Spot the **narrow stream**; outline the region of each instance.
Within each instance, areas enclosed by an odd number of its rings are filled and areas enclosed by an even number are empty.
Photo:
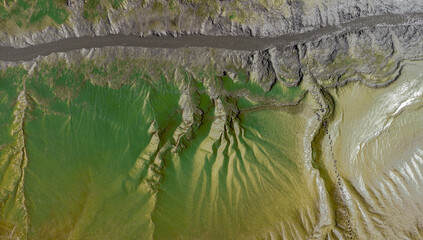
[[[320,171],[321,176],[325,182],[328,191],[331,196],[331,200],[334,205],[338,203],[335,199],[334,195],[337,192],[331,192],[330,189],[338,189],[341,199],[341,211],[344,216],[346,220],[346,228],[347,234],[345,237],[352,240],[355,236],[351,226],[351,222],[347,204],[347,199],[346,192],[342,184],[342,182],[337,166],[337,161],[334,155],[333,146],[333,139],[329,132],[328,125],[328,118],[330,114],[325,114],[325,109],[321,102],[317,100],[319,99],[314,93],[313,95],[316,100],[320,108],[315,111],[315,115],[317,116],[318,121],[321,121],[323,128],[320,129],[313,142],[317,142],[315,147],[317,147],[321,149],[315,158],[314,161],[319,163],[315,163],[315,167]],[[336,184],[331,179],[331,174],[329,174],[329,170],[321,161],[322,157],[323,141],[324,136],[327,136],[329,141],[329,146],[331,158],[333,164],[333,168],[336,178]],[[335,184],[334,188],[333,187],[334,183]],[[335,221],[337,220],[335,216]]]
[[[121,34],[101,36],[93,36],[75,37],[63,39],[56,41],[31,46],[23,48],[0,47],[0,60],[5,61],[27,61],[32,60],[38,56],[45,56],[57,52],[68,52],[74,50],[82,49],[99,48],[109,46],[126,46],[150,48],[171,48],[204,47],[248,51],[257,51],[279,46],[287,46],[301,43],[314,41],[326,36],[334,35],[338,35],[361,30],[378,26],[419,24],[423,18],[423,13],[415,13],[411,14],[385,14],[359,18],[336,26],[329,26],[303,33],[289,34],[276,37],[270,37],[264,38],[245,36],[220,36],[198,35],[188,35],[176,37],[169,36],[161,37],[157,36],[141,37],[134,35],[125,35]]]

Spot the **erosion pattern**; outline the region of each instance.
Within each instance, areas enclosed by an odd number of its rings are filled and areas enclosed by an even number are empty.
[[[0,238],[8,239],[423,239],[423,198],[422,194],[423,172],[423,27],[419,20],[396,26],[380,26],[331,34],[315,40],[250,51],[197,47],[175,48],[108,47],[84,49],[41,56],[29,61],[0,61]],[[5,45],[17,46],[54,39],[35,38],[40,31],[29,30]],[[375,1],[365,6],[380,6],[374,11],[409,11],[398,2],[383,5]],[[306,30],[301,21],[294,23],[296,32]],[[62,29],[65,25],[45,29],[45,34]],[[290,1],[286,6],[312,4]],[[105,28],[110,25],[102,25],[100,15],[97,24]],[[119,2],[123,8],[132,2]],[[417,1],[412,11],[420,9]],[[331,9],[324,2],[319,7]],[[111,7],[107,12],[121,11]],[[114,2],[103,1],[104,7]],[[223,34],[233,33],[222,29]]]
[[[390,13],[394,14],[415,13],[423,13],[423,3],[419,0],[365,0],[262,0],[255,1],[243,0],[220,1],[216,0],[81,0],[0,0],[0,45],[20,47],[47,42],[70,37],[93,36],[122,33],[142,36],[155,35],[170,35],[174,36],[192,34],[273,37],[289,33],[296,33],[308,31],[326,26],[335,25],[359,18]]]

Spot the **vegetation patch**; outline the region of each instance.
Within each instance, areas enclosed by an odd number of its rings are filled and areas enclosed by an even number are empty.
[[[4,30],[8,28],[12,28],[15,26],[19,28],[24,28],[43,27],[44,24],[50,21],[45,21],[48,17],[56,24],[63,24],[67,19],[69,15],[66,10],[66,0],[0,0],[0,30]]]

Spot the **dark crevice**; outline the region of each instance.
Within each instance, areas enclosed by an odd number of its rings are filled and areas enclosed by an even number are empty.
[[[344,188],[342,178],[339,173],[337,166],[337,159],[335,159],[333,151],[333,137],[329,134],[328,125],[333,116],[334,103],[332,97],[327,93],[320,89],[319,88],[319,93],[312,92],[313,97],[319,106],[319,109],[315,110],[315,114],[320,123],[320,127],[311,144],[312,150],[312,166],[319,171],[321,177],[324,182],[327,191],[329,195],[329,200],[335,211],[335,223],[345,232],[343,236],[347,239],[355,239],[355,234],[352,228],[350,214],[348,209],[346,195],[345,193],[346,189]],[[322,150],[328,147],[334,172],[330,173],[331,170],[325,164]],[[324,139],[327,137],[329,141],[329,146],[324,146]],[[342,222],[343,218],[347,226],[343,226]],[[319,99],[323,99],[325,102],[323,105]],[[334,173],[335,181],[332,178]]]

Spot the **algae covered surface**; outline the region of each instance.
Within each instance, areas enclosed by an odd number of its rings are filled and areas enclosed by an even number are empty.
[[[0,239],[27,240],[235,239],[336,240],[368,239],[372,240],[423,239],[423,2],[418,0],[359,0],[257,0],[0,0],[0,155]]]
[[[423,62],[398,59],[389,50],[387,55],[399,64],[389,64],[391,59],[377,60],[377,51],[365,55],[373,55],[378,76],[373,76],[355,60],[344,64],[341,46],[336,51],[341,60],[335,58],[336,67],[324,60],[311,58],[320,53],[317,44],[302,57],[302,74],[297,73],[300,61],[290,55],[276,64],[271,63],[276,57],[265,52],[236,52],[212,49],[188,49],[166,50],[114,47],[54,54],[27,62],[5,64],[0,73],[0,237],[6,239],[421,239],[421,190],[422,172]],[[312,71],[322,68],[324,63],[333,74],[328,79],[323,71]]]
[[[307,177],[300,162],[303,145],[301,138],[312,110],[299,106],[283,109],[266,110],[251,108],[258,103],[251,102],[246,110],[238,110],[237,100],[249,95],[259,94],[283,101],[294,101],[303,98],[305,92],[298,87],[293,90],[276,84],[273,91],[266,93],[240,73],[238,83],[228,76],[219,76],[212,71],[195,73],[202,81],[183,71],[179,80],[170,73],[148,69],[151,65],[140,59],[138,69],[128,60],[115,60],[104,67],[90,60],[73,66],[63,61],[52,63],[40,63],[31,73],[19,66],[1,72],[2,115],[1,164],[2,175],[1,236],[15,236],[21,239],[111,239],[233,238],[257,236],[277,221],[296,221],[297,210],[315,211],[316,189],[307,187]],[[237,89],[226,86],[227,81],[253,90],[237,98],[233,93]],[[209,91],[228,92],[212,99]]]

